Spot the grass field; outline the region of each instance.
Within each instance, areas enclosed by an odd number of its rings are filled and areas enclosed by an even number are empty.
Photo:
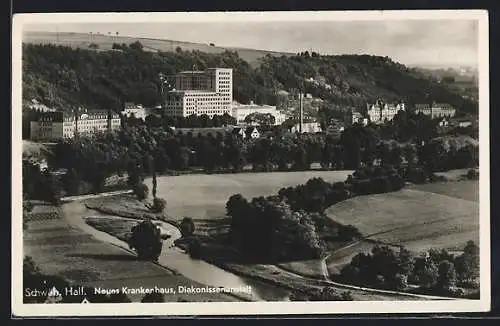
[[[158,196],[166,199],[168,216],[174,219],[181,219],[186,216],[198,219],[204,219],[225,216],[225,204],[231,195],[240,193],[248,199],[258,196],[275,195],[282,187],[299,185],[314,177],[321,177],[326,181],[330,182],[345,181],[347,177],[352,171],[306,171],[304,172],[247,173],[237,174],[203,175],[188,175],[172,177],[162,177],[158,179]],[[152,187],[151,180],[147,180],[148,188]]]
[[[41,158],[46,156],[51,151],[44,145],[39,143],[26,140],[23,140],[22,145],[22,149],[23,157],[34,157]]]
[[[469,239],[478,242],[479,234],[479,207],[477,202],[440,194],[433,192],[410,189],[405,189],[398,192],[357,197],[340,203],[331,207],[327,211],[329,217],[341,223],[352,224],[357,227],[366,236],[372,239],[394,244],[403,244],[411,250],[420,251],[434,247],[460,251]],[[469,183],[464,183],[462,195],[472,188]],[[440,192],[445,193],[444,189],[441,185]],[[459,183],[454,183],[453,186],[460,187]],[[460,192],[455,190],[458,196]]]
[[[398,192],[356,197],[330,207],[327,211],[328,216],[338,222],[356,226],[368,239],[397,245],[401,244],[413,252],[421,252],[431,248],[446,249],[452,251],[461,251],[469,239],[479,243],[479,224],[478,181],[462,181],[457,182],[436,183],[420,185],[412,185],[408,188]],[[375,244],[371,242],[362,241],[344,249],[333,252],[326,261],[328,271],[330,275],[338,274],[342,267],[349,262],[354,255],[361,252],[368,253]]]
[[[434,193],[438,194],[445,195],[456,198],[479,202],[479,185],[478,181],[469,180],[465,181],[455,182],[433,183],[416,185],[411,185],[410,189],[414,189]]]
[[[308,260],[306,261],[299,261],[283,263],[277,264],[277,266],[285,270],[290,271],[297,274],[308,277],[323,278],[322,265],[320,260]]]

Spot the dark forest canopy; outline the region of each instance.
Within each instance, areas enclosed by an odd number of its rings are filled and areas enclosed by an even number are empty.
[[[268,55],[260,59],[260,66],[254,69],[234,51],[226,51],[222,53],[206,53],[198,51],[184,51],[179,48],[174,52],[145,52],[138,44],[120,45],[120,50],[99,51],[50,45],[23,44],[23,101],[35,99],[49,106],[67,110],[74,106],[85,106],[89,108],[109,108],[120,112],[124,102],[130,101],[149,106],[161,104],[158,73],[171,74],[184,70],[191,70],[194,65],[200,70],[212,67],[233,68],[234,86],[234,99],[242,103],[247,103],[251,100],[259,104],[277,104],[276,90],[291,90],[299,88],[332,104],[362,107],[378,98],[383,98],[387,101],[405,100],[408,104],[436,102],[448,103],[462,111],[477,112],[477,102],[464,98],[458,93],[412,69],[384,57],[364,55],[343,55],[329,56],[302,54],[289,57],[284,56],[278,57]]]

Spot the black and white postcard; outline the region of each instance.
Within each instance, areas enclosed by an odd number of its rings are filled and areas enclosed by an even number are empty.
[[[22,14],[13,16],[12,189],[12,309],[14,316],[120,316],[324,314],[479,312],[490,310],[489,80],[488,17],[486,10],[431,10],[427,11],[95,13]]]

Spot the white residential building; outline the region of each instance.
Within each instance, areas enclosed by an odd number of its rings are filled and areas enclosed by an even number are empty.
[[[405,103],[391,104],[384,103],[380,100],[373,104],[367,104],[367,116],[370,122],[375,123],[382,123],[393,120],[394,116],[399,112],[405,110]]]
[[[40,112],[55,112],[56,110],[52,108],[50,108],[42,103],[39,103],[36,99],[32,99],[27,105],[30,109],[39,111]]]
[[[368,123],[368,118],[364,118],[360,112],[353,110],[348,110],[344,121],[348,126],[359,123],[366,126]]]
[[[108,130],[118,130],[121,126],[121,117],[116,113],[110,113],[101,110],[99,111],[89,111],[81,112],[76,114],[72,113],[58,112],[42,112],[38,113],[37,118],[30,122],[30,138],[33,140],[55,140],[63,138],[73,138],[76,133],[83,135],[98,132],[102,132]]]
[[[302,133],[314,133],[321,132],[322,130],[320,123],[316,122],[306,122],[302,123]],[[296,123],[291,129],[291,132],[295,133],[296,132],[300,132],[300,123]]]
[[[135,118],[145,120],[148,114],[149,115],[150,114],[149,110],[145,108],[141,105],[139,104],[135,104],[130,102],[126,102],[123,110],[122,113],[124,116],[129,117],[134,116]]]
[[[190,115],[201,115],[205,114],[212,118],[215,115],[231,114],[231,106],[233,99],[233,82],[232,69],[228,68],[210,68],[205,71],[185,71],[173,76],[175,89],[168,91],[166,95],[165,114],[172,116],[181,116],[186,117]]]
[[[435,103],[431,104],[416,104],[415,107],[414,113],[417,114],[421,113],[425,115],[429,115],[432,119],[444,117],[453,117],[456,113],[456,109],[445,103]]]
[[[234,103],[232,107],[232,115],[236,120],[238,124],[245,124],[245,118],[253,113],[268,114],[272,115],[275,119],[275,125],[280,125],[287,119],[286,114],[278,110],[277,110],[276,106],[264,105],[257,105],[252,102],[249,104],[244,104]]]

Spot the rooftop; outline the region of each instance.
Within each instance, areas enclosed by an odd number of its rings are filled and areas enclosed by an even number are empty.
[[[202,74],[206,72],[204,71],[183,71],[179,72],[179,74]]]
[[[209,90],[174,90],[176,89],[168,91],[168,93],[175,93],[179,94],[188,93],[211,93],[215,94],[217,93]]]

